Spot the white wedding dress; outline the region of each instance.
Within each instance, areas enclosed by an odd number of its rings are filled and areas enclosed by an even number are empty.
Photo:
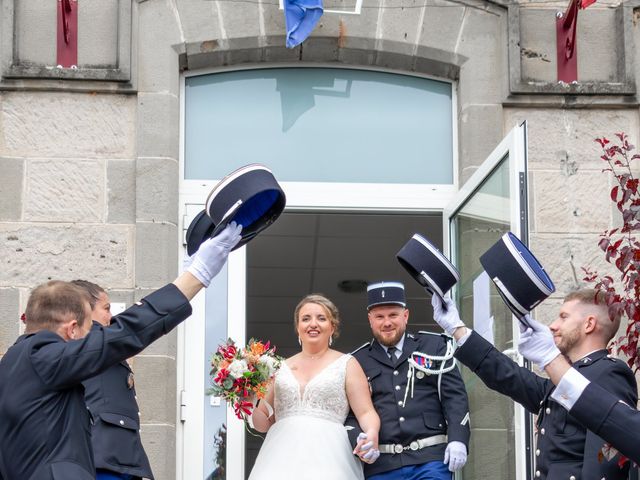
[[[331,363],[309,381],[303,391],[285,361],[276,375],[274,408],[276,421],[268,431],[265,439],[248,480],[364,480],[361,461],[354,455],[343,423],[349,411],[349,406],[345,389],[346,368],[350,355],[345,354]]]

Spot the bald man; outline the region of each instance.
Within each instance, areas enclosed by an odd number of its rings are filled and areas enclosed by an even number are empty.
[[[604,440],[587,429],[552,398],[555,387],[549,379],[545,379],[522,367],[497,350],[479,335],[466,327],[459,317],[455,304],[447,298],[445,310],[439,301],[434,301],[434,317],[438,324],[457,339],[458,348],[454,356],[478,375],[488,387],[508,396],[525,407],[530,412],[538,415],[535,478],[554,480],[558,479],[589,480],[626,480],[628,473],[628,462],[622,469],[618,465],[619,456],[608,459],[602,457]],[[606,347],[617,331],[620,322],[619,318],[611,320],[603,297],[590,288],[570,293],[565,298],[557,318],[549,327],[557,352],[561,352],[584,377],[634,406],[637,400],[637,388],[634,376],[624,362],[609,356]],[[539,364],[543,366],[550,362],[552,353],[548,353]]]

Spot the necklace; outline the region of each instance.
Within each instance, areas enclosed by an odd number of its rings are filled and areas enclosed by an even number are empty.
[[[321,358],[329,350],[326,350],[322,352],[315,355],[311,355],[303,351],[301,351],[303,357],[313,360]]]

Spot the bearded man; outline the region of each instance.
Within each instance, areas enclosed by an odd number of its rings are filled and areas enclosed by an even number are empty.
[[[367,375],[374,406],[380,418],[379,446],[380,457],[374,464],[364,464],[364,473],[367,480],[451,480],[454,473],[466,464],[470,434],[468,397],[459,370],[452,360],[452,339],[442,334],[425,332],[411,333],[406,332],[409,317],[404,286],[401,282],[380,282],[368,285],[368,318],[374,338],[352,353]],[[350,415],[346,421],[351,441],[355,447],[361,430],[354,416]],[[443,363],[440,359],[447,357],[451,360]]]

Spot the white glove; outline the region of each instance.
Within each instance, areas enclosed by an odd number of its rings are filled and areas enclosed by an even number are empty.
[[[215,237],[209,239],[202,243],[195,254],[192,257],[191,265],[188,266],[187,271],[197,278],[207,288],[211,281],[220,271],[224,265],[231,250],[241,240],[241,234],[242,226],[231,221],[222,232]]]
[[[447,464],[450,472],[455,472],[461,469],[466,464],[467,458],[467,449],[464,443],[457,441],[451,441],[447,446],[445,452],[444,459],[444,463]]]
[[[439,297],[434,294],[431,301],[433,307],[434,319],[443,330],[449,335],[453,335],[453,332],[459,327],[464,327],[465,325],[461,320],[454,302],[449,297],[444,297],[445,306],[444,307]]]
[[[555,344],[552,333],[548,327],[532,319],[528,315],[524,318],[530,326],[522,333],[518,342],[518,350],[521,355],[537,365],[541,370],[554,359],[561,354]]]
[[[366,461],[368,464],[372,464],[378,459],[380,455],[380,451],[377,449],[369,449],[363,456],[362,454],[362,459]]]
[[[369,464],[373,463],[378,459],[380,455],[380,450],[372,448],[374,442],[370,441],[360,446],[359,451],[366,453],[359,455],[362,460]],[[357,441],[365,440],[368,438],[366,433],[362,432],[357,436]]]
[[[530,314],[526,313],[522,319],[519,319],[518,323],[519,329],[521,334],[525,332],[528,328],[527,324],[528,325],[530,325],[532,320]]]

